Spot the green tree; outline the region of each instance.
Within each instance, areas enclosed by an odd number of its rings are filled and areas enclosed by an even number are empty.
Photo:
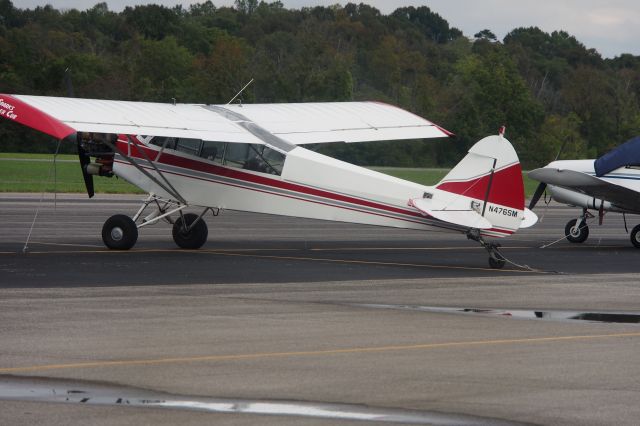
[[[192,91],[190,99],[206,103],[227,103],[251,78],[249,64],[250,50],[242,40],[228,36],[216,39],[210,54],[206,56],[200,56],[195,63],[196,70],[191,82]],[[251,87],[241,97],[246,101],[251,92]]]
[[[472,143],[489,134],[496,134],[500,125],[507,125],[508,137],[520,151],[526,152],[525,145],[533,142],[536,132],[544,118],[544,112],[541,105],[533,98],[525,83],[517,72],[516,66],[503,49],[494,49],[483,56],[473,55],[460,61],[457,66],[457,72],[449,88],[456,104],[452,110],[454,116],[449,126],[454,129],[458,139],[456,157],[460,157]],[[520,159],[525,163],[529,160],[525,157]]]
[[[405,25],[409,23],[417,27],[424,37],[432,40],[437,43],[445,43],[463,36],[461,31],[455,28],[450,27],[448,22],[439,15],[433,12],[427,6],[423,6],[416,8],[411,6],[397,9],[392,13],[392,17],[400,21],[401,25]]]
[[[574,112],[566,116],[552,115],[547,116],[534,142],[525,146],[526,152],[526,156],[531,167],[541,167],[556,159],[571,159],[594,158],[596,153],[588,150],[587,142],[582,136],[580,132],[581,120]]]
[[[126,50],[127,54],[135,58],[131,67],[130,74],[132,91],[131,98],[138,100],[168,102],[175,98],[181,101],[185,99],[188,89],[187,77],[191,74],[194,63],[194,57],[187,49],[179,45],[174,37],[170,36],[158,41],[145,39],[132,41]]]
[[[581,120],[581,133],[587,139],[590,148],[594,148],[597,155],[601,155],[613,146],[623,142],[618,139],[615,112],[616,108],[612,85],[605,71],[586,66],[579,66],[573,73],[563,89],[563,97],[568,106]]]

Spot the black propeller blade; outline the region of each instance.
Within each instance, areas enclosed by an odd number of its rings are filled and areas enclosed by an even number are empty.
[[[89,198],[94,197],[94,189],[93,176],[87,172],[87,166],[91,161],[89,153],[82,147],[81,141],[77,133],[76,133],[66,138],[71,142],[76,139],[78,155],[85,185]],[[67,91],[67,95],[71,98],[75,97],[71,76],[70,68],[66,68],[64,76],[64,81]]]
[[[77,133],[68,137],[71,138],[76,138],[77,142],[77,147],[80,164],[85,184],[89,198],[94,197],[94,189],[93,176],[87,172],[87,167],[91,161],[89,153],[82,146],[80,138],[79,139]]]
[[[533,210],[533,209],[546,189],[547,185],[546,183],[542,182],[541,182],[536,189],[536,190],[530,202],[529,206],[529,210]]]

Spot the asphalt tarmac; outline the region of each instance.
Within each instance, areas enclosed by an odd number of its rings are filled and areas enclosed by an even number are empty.
[[[640,345],[640,304],[640,251],[631,246],[621,215],[607,215],[603,226],[592,223],[590,240],[577,246],[562,239],[565,224],[577,211],[556,205],[536,209],[543,222],[500,242],[509,262],[502,271],[488,268],[486,251],[460,234],[419,232],[232,212],[207,217],[210,241],[199,251],[176,250],[168,223],[142,228],[137,246],[129,252],[107,251],[99,237],[103,221],[114,213],[135,214],[142,196],[98,196],[93,201],[77,195],[59,195],[55,209],[49,196],[41,205],[37,195],[1,194],[0,203],[0,425],[125,424],[363,424],[367,422],[439,424],[638,424],[640,394],[638,352]],[[627,217],[629,230],[639,218]],[[29,235],[36,210],[39,215]]]

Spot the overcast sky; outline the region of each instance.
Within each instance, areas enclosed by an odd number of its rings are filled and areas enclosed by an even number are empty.
[[[415,6],[426,5],[446,19],[451,25],[460,29],[468,37],[483,29],[490,29],[501,39],[511,30],[517,27],[536,26],[547,32],[558,30],[565,30],[589,48],[595,48],[605,57],[613,57],[625,53],[640,55],[640,1],[635,0],[428,0],[352,0],[353,3],[368,3],[387,14],[399,7],[411,5]],[[33,8],[40,5],[50,4],[59,9],[88,9],[100,0],[13,0],[14,6],[20,8]],[[204,0],[105,0],[111,10],[120,11],[129,5],[154,3],[168,6],[185,5],[204,2]],[[345,4],[349,1],[327,0],[281,0],[286,8],[298,8],[318,5]],[[217,6],[233,6],[234,0],[213,0]]]

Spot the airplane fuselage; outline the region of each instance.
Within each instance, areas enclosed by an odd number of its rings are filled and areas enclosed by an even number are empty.
[[[450,199],[452,203],[461,203],[467,206],[473,201],[482,201],[397,178],[351,164],[296,146],[287,152],[281,168],[252,170],[248,162],[235,164],[226,160],[222,161],[216,156],[212,159],[156,145],[144,140],[135,140],[135,146],[123,140],[119,140],[119,149],[138,159],[141,165],[160,180],[159,174],[142,159],[146,157],[152,159],[162,174],[190,205],[196,206],[363,224],[421,230],[446,229],[465,233],[467,228],[429,217],[407,204],[408,200],[422,197],[426,194],[437,194],[440,199]],[[127,160],[116,154],[113,171],[117,175],[146,191],[167,198],[172,198],[164,189],[142,173]],[[483,230],[482,235],[502,237],[512,234],[516,229],[506,227]],[[486,213],[489,219],[500,214],[497,210],[487,209]]]
[[[602,210],[623,213],[640,213],[640,212],[629,210],[616,205],[604,199],[594,197],[566,187],[550,184],[548,187],[552,197],[557,202],[591,210]],[[627,166],[616,169],[599,178],[613,184],[618,185],[635,191],[640,192],[640,168]],[[563,170],[570,170],[583,173],[592,176],[596,176],[594,165],[594,160],[565,160],[555,161],[544,167],[549,168]]]

